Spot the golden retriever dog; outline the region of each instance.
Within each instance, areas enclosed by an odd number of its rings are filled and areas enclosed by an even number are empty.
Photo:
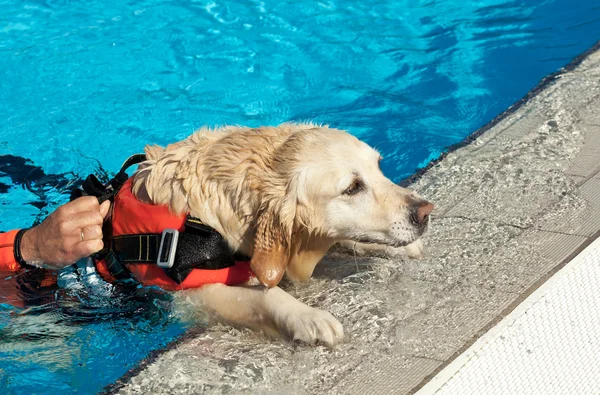
[[[378,152],[347,132],[317,125],[287,123],[276,127],[247,128],[243,127],[203,128],[186,139],[163,148],[156,146],[146,146],[147,161],[141,164],[134,175],[133,192],[138,199],[148,203],[168,205],[175,214],[190,213],[218,231],[226,240],[232,249],[251,257],[251,266],[258,281],[240,286],[214,284],[179,292],[176,298],[183,303],[190,303],[231,323],[260,329],[309,343],[318,342],[333,345],[341,341],[344,335],[342,326],[331,314],[305,305],[276,286],[284,274],[293,282],[309,281],[315,267],[335,243],[345,241],[400,247],[415,243],[426,230],[433,205],[414,193],[400,187],[384,176],[379,167],[381,157]],[[412,254],[419,254],[421,247],[417,241]]]

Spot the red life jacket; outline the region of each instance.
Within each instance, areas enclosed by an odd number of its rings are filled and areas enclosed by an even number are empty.
[[[144,234],[159,234],[165,229],[170,228],[183,232],[187,215],[175,215],[169,212],[168,206],[148,204],[140,201],[131,193],[132,179],[130,178],[123,185],[115,197],[112,212],[112,236]],[[193,269],[183,282],[178,283],[168,276],[163,269],[155,264],[143,263],[128,263],[124,264],[136,280],[145,285],[155,285],[167,290],[178,290],[196,288],[212,283],[221,283],[229,285],[235,285],[245,283],[254,276],[247,261],[236,261],[234,266],[221,269]],[[105,280],[111,282],[116,279],[111,275],[106,260],[96,260],[96,268]]]

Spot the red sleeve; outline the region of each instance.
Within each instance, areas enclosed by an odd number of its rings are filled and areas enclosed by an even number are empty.
[[[15,272],[22,268],[15,260],[14,255],[14,250],[13,250],[15,238],[19,230],[14,230],[4,233],[0,233],[0,271],[8,271]]]

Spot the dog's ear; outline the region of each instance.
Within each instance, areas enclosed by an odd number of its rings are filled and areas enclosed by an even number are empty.
[[[275,214],[273,210],[267,210],[259,216],[256,226],[256,231],[252,258],[250,263],[251,267],[261,284],[269,288],[276,286],[282,278],[286,270],[290,255],[291,235],[291,224],[288,226],[282,222],[280,216]]]
[[[255,231],[253,253],[251,261],[251,267],[261,284],[269,288],[276,286],[280,281],[285,273],[289,263],[294,241],[292,236],[296,226],[296,217],[299,195],[304,189],[302,182],[304,172],[300,171],[296,157],[301,150],[302,137],[298,134],[290,134],[284,143],[271,153],[268,168],[263,170],[265,174],[257,185],[261,195],[260,201],[264,204],[259,210],[254,225]]]

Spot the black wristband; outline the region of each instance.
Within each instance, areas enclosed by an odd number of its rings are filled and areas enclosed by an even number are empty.
[[[27,229],[22,229],[16,234],[13,246],[13,253],[15,261],[23,268],[24,268],[28,266],[21,254],[21,244],[22,238],[25,233],[30,228],[25,228]]]

